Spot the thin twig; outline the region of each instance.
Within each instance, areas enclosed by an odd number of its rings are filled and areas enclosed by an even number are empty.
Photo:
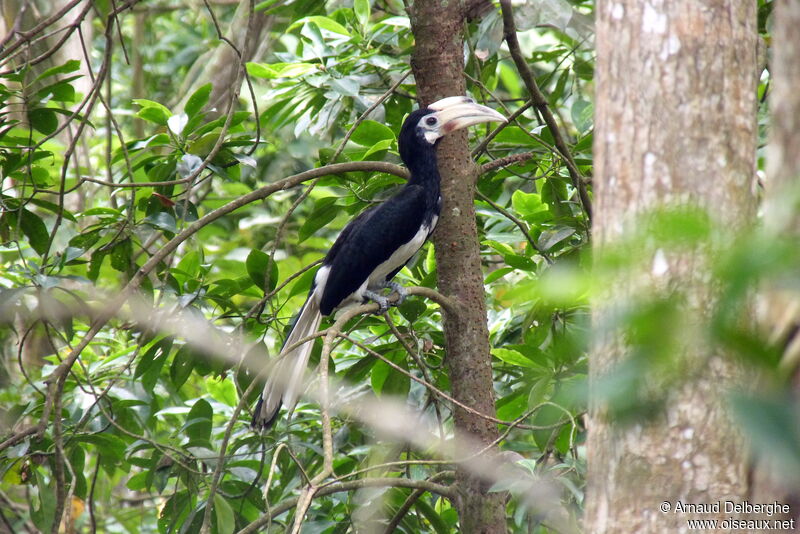
[[[515,64],[529,92],[535,107],[541,114],[552,134],[555,145],[563,157],[574,186],[578,192],[580,199],[589,221],[591,224],[593,214],[592,205],[585,186],[584,180],[580,173],[555,119],[525,60],[520,48],[516,33],[516,28],[512,11],[511,0],[499,0],[502,12],[504,29],[504,36]]]

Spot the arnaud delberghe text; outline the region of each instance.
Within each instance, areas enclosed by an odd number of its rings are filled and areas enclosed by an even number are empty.
[[[673,508],[673,513],[713,514],[717,514],[722,512],[726,514],[764,514],[768,517],[780,514],[788,514],[790,511],[790,506],[776,501],[768,503],[751,503],[748,501],[739,502],[731,501],[719,501],[711,503],[684,503],[678,500]]]

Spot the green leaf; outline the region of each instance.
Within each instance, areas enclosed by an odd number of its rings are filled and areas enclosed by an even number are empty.
[[[390,139],[385,139],[380,141],[379,141],[369,148],[364,154],[363,159],[366,160],[370,156],[376,153],[383,152],[389,149],[393,145],[394,141]]]
[[[504,257],[505,264],[506,263],[513,268],[528,271],[533,271],[536,269],[536,265],[534,261],[528,257],[516,254],[506,254]]]
[[[178,532],[180,526],[184,524],[187,517],[191,511],[192,503],[189,493],[186,491],[179,491],[167,500],[160,512],[158,522],[159,532],[164,533],[168,533]]]
[[[44,200],[36,198],[30,199],[30,203],[56,214],[58,214],[60,210],[64,218],[73,222],[77,222],[77,220],[73,214],[69,211],[65,209],[61,209],[57,204]]]
[[[165,337],[153,343],[141,356],[134,372],[134,378],[141,378],[141,382],[147,391],[152,392],[153,387],[163,365],[171,349],[173,342],[172,337]]]
[[[350,139],[353,142],[362,146],[371,147],[383,140],[395,141],[395,137],[394,132],[387,126],[376,121],[370,120],[364,120],[354,132]]]
[[[409,17],[404,16],[393,16],[379,21],[375,24],[387,25],[399,27],[410,28],[411,26]]]
[[[414,506],[425,518],[431,525],[437,534],[449,534],[451,530],[437,512],[423,499],[419,499],[415,501]]]
[[[494,270],[485,277],[484,283],[488,285],[501,278],[507,274],[516,270],[512,267],[503,267]]]
[[[46,108],[53,112],[69,118],[70,121],[72,121],[74,116],[75,121],[83,122],[91,128],[96,128],[93,123],[84,116],[78,113],[74,113],[70,110],[59,108]]]
[[[553,228],[549,228],[541,232],[538,240],[538,244],[541,250],[548,251],[557,244],[573,235],[577,231],[573,228],[568,226],[560,225]]]
[[[362,382],[378,360],[370,355],[361,359],[346,370],[344,377],[346,381],[353,383]]]
[[[278,77],[277,72],[271,65],[262,63],[248,62],[246,66],[247,71],[250,76],[260,78],[269,79],[273,79]]]
[[[198,215],[197,208],[194,203],[181,199],[174,207],[175,214],[178,218],[187,222],[192,222],[198,220]]]
[[[503,361],[512,365],[524,367],[536,367],[536,364],[531,360],[518,351],[512,349],[494,348],[491,351],[492,355]]]
[[[418,298],[405,299],[405,302],[398,307],[398,309],[405,319],[412,323],[428,309],[424,299]]]
[[[195,250],[191,250],[179,261],[177,268],[188,276],[195,277],[199,275],[200,273],[201,255]]]
[[[177,352],[174,357],[170,369],[170,379],[175,389],[179,389],[186,381],[191,374],[194,367],[197,356],[189,345],[183,345]]]
[[[123,218],[123,213],[119,210],[113,208],[105,207],[94,207],[84,211],[79,214],[80,217],[97,216],[109,216],[115,219],[119,219]]]
[[[34,472],[39,499],[39,506],[31,508],[30,512],[31,518],[38,529],[42,532],[50,532],[55,518],[56,497],[54,483],[46,483],[44,478],[37,469]]]
[[[360,85],[357,81],[349,78],[341,78],[339,79],[331,79],[329,83],[332,89],[340,95],[344,97],[356,97],[359,95]]]
[[[232,381],[223,377],[222,379],[207,381],[206,383],[208,392],[213,399],[223,404],[225,404],[231,407],[235,407],[238,400],[236,389]]]
[[[64,80],[60,80],[55,82],[40,89],[36,93],[36,97],[41,100],[44,100],[48,95],[52,95],[54,100],[62,102],[74,102],[76,94],[74,87],[69,82],[82,76],[75,76]]]
[[[129,271],[131,267],[133,259],[133,250],[132,243],[130,238],[126,238],[116,243],[110,251],[111,263],[112,268],[122,273]]]
[[[579,99],[574,102],[571,108],[571,117],[575,126],[579,132],[584,133],[590,129],[592,123],[593,113],[593,105],[587,100]]]
[[[177,227],[175,217],[170,213],[166,211],[160,211],[147,216],[144,221],[149,224],[164,231],[172,233],[177,233]]]
[[[61,65],[49,68],[39,75],[37,77],[34,82],[59,74],[65,74],[71,72],[77,71],[80,67],[80,61],[76,59],[72,59],[67,61]]]
[[[410,378],[392,367],[387,363],[381,360],[376,362],[372,370],[371,377],[371,382],[373,390],[380,395],[390,395],[403,396],[407,395],[410,388]],[[393,351],[385,357],[403,369],[407,369],[407,360],[405,356],[405,352],[399,351]]]
[[[90,280],[95,281],[98,279],[102,265],[104,260],[107,255],[106,251],[102,249],[98,249],[91,254],[88,272],[87,271],[87,276]]]
[[[253,249],[248,255],[246,262],[247,271],[252,281],[265,293],[272,290],[276,287],[278,280],[278,268],[276,263],[270,259],[269,255],[257,249]]]
[[[324,16],[311,16],[300,19],[289,27],[289,31],[307,22],[312,22],[320,28],[331,32],[349,37],[351,35],[348,30],[332,19]]]
[[[168,108],[157,102],[145,99],[134,99],[133,102],[142,107],[136,115],[138,117],[163,126],[167,126],[167,121],[172,114]]]
[[[87,485],[84,473],[85,461],[85,452],[82,447],[76,445],[72,447],[69,455],[69,459],[74,476],[73,483],[74,495],[85,501],[87,492]]]
[[[32,182],[36,187],[44,189],[51,187],[55,184],[55,180],[51,176],[49,171],[41,167],[35,165],[30,167],[30,178]]]
[[[371,8],[370,4],[370,0],[354,0],[354,12],[359,23],[362,27],[366,27],[369,21]]]
[[[289,78],[295,78],[311,72],[317,71],[319,69],[316,65],[309,63],[292,63],[283,65],[278,72],[278,77]]]
[[[220,534],[231,534],[234,532],[235,526],[234,512],[224,497],[217,493],[214,496],[214,510],[216,519],[217,533]]]
[[[47,108],[34,108],[28,112],[28,118],[34,129],[45,135],[49,135],[55,132],[58,127],[58,119],[54,110]]]
[[[190,143],[187,149],[187,153],[199,156],[204,156],[208,154],[215,145],[220,135],[220,131],[212,131],[203,134]]]
[[[152,107],[148,107],[140,110],[135,115],[140,118],[163,126],[167,126],[170,115],[165,115],[160,109]]]
[[[209,443],[211,435],[213,410],[210,404],[206,400],[201,398],[194,403],[187,416],[186,423],[182,429],[189,438],[191,443],[199,442],[204,443]]]
[[[515,190],[512,196],[512,206],[517,213],[524,216],[531,213],[535,213],[541,210],[544,205],[541,199],[541,195],[537,193],[525,193],[520,190]]]
[[[140,472],[135,474],[128,479],[126,483],[126,488],[132,491],[142,491],[146,490],[147,486],[147,482],[148,472]]]
[[[267,9],[271,6],[281,0],[265,0],[255,5],[254,11],[262,11]]]
[[[184,107],[184,112],[188,117],[192,118],[205,107],[209,100],[212,89],[212,84],[208,83],[197,89],[189,98]]]
[[[41,257],[48,251],[50,237],[45,224],[39,216],[25,209],[18,211],[18,220],[19,228],[28,239],[29,244]]]
[[[290,78],[294,78],[302,76],[309,73],[318,71],[318,66],[311,63],[298,62],[294,63],[276,63],[272,64],[258,63],[248,63],[247,68],[248,74],[254,77],[267,79]]]
[[[78,434],[77,441],[93,444],[96,448],[96,452],[102,454],[104,462],[108,462],[112,466],[119,462],[123,461],[125,456],[126,446],[124,441],[117,437],[107,433],[99,433],[95,434]]]
[[[528,408],[528,397],[527,392],[523,391],[514,393],[510,393],[498,399],[496,407],[497,413],[497,417],[504,420],[509,421],[513,420],[521,416]]]
[[[342,210],[341,206],[336,204],[337,197],[324,197],[317,201],[311,214],[305,221],[303,225],[298,232],[299,236],[299,242],[303,242],[321,228],[325,226],[333,220]]]

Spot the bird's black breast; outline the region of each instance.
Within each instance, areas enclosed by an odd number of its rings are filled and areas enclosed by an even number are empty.
[[[407,184],[398,194],[383,203],[364,212],[346,226],[323,261],[322,269],[329,269],[322,291],[320,309],[322,315],[328,315],[349,296],[361,287],[374,271],[391,257],[393,253],[414,239],[422,227],[427,227],[429,234],[439,213],[440,205],[437,190],[435,198],[431,198],[431,191],[419,184]],[[403,264],[412,258],[415,249],[403,260]],[[403,265],[386,277],[391,278]]]

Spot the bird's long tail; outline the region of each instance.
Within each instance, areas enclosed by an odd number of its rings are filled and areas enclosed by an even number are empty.
[[[313,340],[307,342],[293,348],[298,341],[317,332],[321,321],[321,317],[317,295],[312,291],[299,313],[285,342],[278,359],[267,380],[260,398],[255,408],[252,424],[255,428],[269,428],[274,422],[282,404],[287,407],[287,412],[291,413],[296,403],[302,387],[304,373],[313,347]]]

